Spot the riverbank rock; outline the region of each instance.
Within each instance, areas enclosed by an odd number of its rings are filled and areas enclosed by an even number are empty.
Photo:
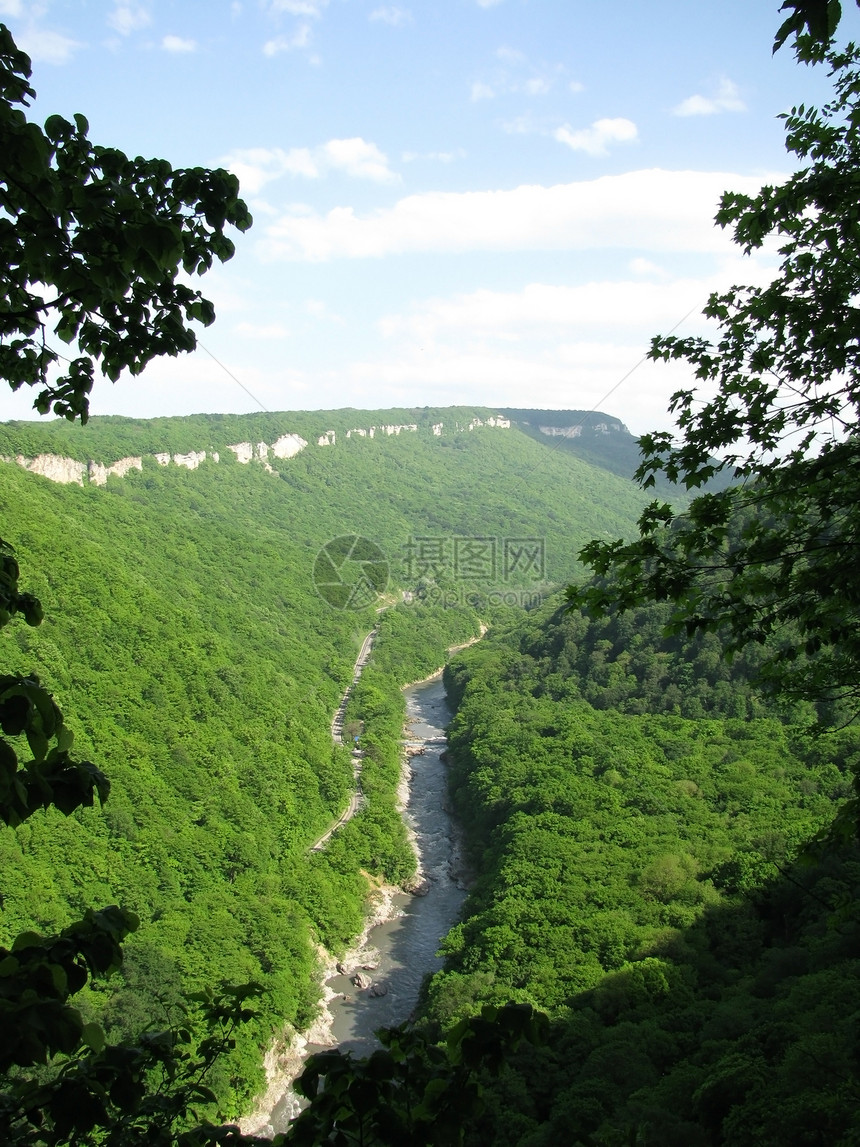
[[[342,961],[338,961],[335,966],[336,968],[336,972],[341,975],[351,975],[354,969]]]

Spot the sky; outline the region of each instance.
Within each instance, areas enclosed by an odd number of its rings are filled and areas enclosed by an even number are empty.
[[[34,119],[83,112],[93,141],[182,166],[224,166],[237,173],[255,222],[250,232],[235,234],[236,256],[198,281],[218,313],[194,354],[155,362],[139,377],[97,381],[90,411],[139,417],[189,413],[469,405],[599,409],[621,419],[636,434],[667,426],[670,393],[690,382],[685,366],[643,363],[652,335],[708,333],[700,313],[710,292],[737,283],[765,283],[776,265],[773,253],[747,258],[712,221],[723,190],[755,191],[792,171],[778,115],[799,102],[821,104],[830,92],[825,72],[797,64],[788,47],[772,56],[779,0],[337,0],[0,0],[0,18],[33,61]],[[0,392],[0,419],[32,417],[31,396]],[[845,33],[856,37],[860,16],[846,5]]]

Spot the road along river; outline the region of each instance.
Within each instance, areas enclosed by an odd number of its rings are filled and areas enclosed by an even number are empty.
[[[378,1045],[373,1034],[378,1027],[395,1025],[408,1019],[415,1006],[423,977],[443,966],[435,954],[443,937],[459,918],[465,896],[463,865],[456,832],[447,808],[447,769],[441,758],[446,746],[443,730],[451,717],[440,675],[405,689],[407,712],[407,753],[404,816],[418,854],[418,894],[394,894],[392,901],[393,918],[371,929],[365,947],[347,956],[340,966],[345,970],[327,981],[327,988],[335,994],[329,1001],[332,1041],[343,1049],[366,1055]],[[353,981],[361,974],[369,987],[357,987]],[[308,1051],[320,1049],[313,1044]]]
[[[458,835],[447,809],[447,768],[441,759],[446,747],[443,729],[451,718],[440,674],[405,689],[407,722],[404,748],[408,754],[401,789],[402,811],[418,856],[418,892],[410,895],[388,888],[376,915],[383,920],[369,929],[360,946],[345,955],[324,985],[325,1011],[305,1038],[300,1038],[301,1055],[287,1056],[281,1065],[266,1063],[271,1087],[255,1113],[240,1122],[244,1133],[270,1134],[283,1130],[299,1110],[299,1102],[288,1080],[301,1069],[301,1058],[334,1045],[364,1056],[379,1045],[373,1034],[378,1028],[406,1022],[415,1008],[423,977],[443,966],[435,954],[443,937],[460,917],[465,895],[465,872]]]

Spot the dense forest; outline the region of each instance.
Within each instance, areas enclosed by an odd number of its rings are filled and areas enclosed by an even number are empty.
[[[820,111],[801,104],[785,116],[788,148],[802,164],[784,183],[751,196],[726,193],[716,219],[748,254],[775,238],[781,265],[764,287],[733,287],[707,300],[716,338],[655,337],[650,358],[683,361],[697,381],[671,398],[678,429],[642,436],[635,491],[619,479],[632,465],[630,437],[599,414],[515,410],[523,429],[500,428],[489,410],[340,412],[90,423],[13,424],[0,430],[0,628],[0,871],[0,1134],[15,1144],[249,1144],[219,1120],[239,1113],[259,1084],[262,1049],[315,1014],[318,943],[339,952],[359,928],[368,889],[380,880],[409,881],[415,865],[393,800],[401,767],[402,683],[433,668],[488,621],[492,631],[448,666],[450,795],[467,837],[474,878],[463,919],[441,943],[447,966],[425,984],[419,1012],[361,1063],[335,1050],[311,1057],[297,1086],[310,1103],[281,1142],[397,1144],[768,1147],[859,1142],[857,975],[860,795],[857,421],[860,410],[856,174],[860,167],[860,49],[833,47],[842,7],[826,0],[787,0],[774,49],[791,40],[799,60],[829,66],[834,96]],[[85,423],[95,364],[110,378],[197,345],[191,323],[212,323],[213,305],[181,280],[229,258],[251,218],[228,171],[184,170],[91,145],[85,117],[28,122],[30,63],[0,24],[4,159],[22,178],[3,179],[2,377],[14,388],[37,386],[35,409]],[[363,638],[373,628],[377,646],[346,708],[364,749],[361,809],[320,853],[310,847],[343,808],[353,783],[353,761],[328,730]],[[49,451],[103,463],[141,454],[141,469],[105,485],[54,486],[11,459]],[[230,444],[268,442],[286,432],[324,440],[273,468],[232,458]],[[190,472],[152,453],[221,452]],[[375,439],[348,431],[386,421],[417,428]],[[73,350],[69,360],[47,345],[46,325]]]
[[[337,952],[359,930],[368,883],[361,871],[394,880],[407,878],[414,862],[394,806],[404,709],[399,687],[441,665],[446,648],[476,635],[480,620],[507,613],[489,602],[492,591],[540,594],[572,573],[576,546],[602,527],[629,528],[641,499],[614,476],[540,446],[515,430],[478,428],[436,438],[429,432],[309,448],[269,473],[257,462],[240,466],[225,443],[273,439],[293,429],[356,425],[355,412],[163,420],[154,425],[94,418],[84,430],[63,422],[0,427],[0,454],[51,450],[86,456],[110,462],[129,453],[221,447],[222,462],[205,461],[194,472],[146,459],[142,470],[97,486],[60,486],[9,463],[0,464],[3,537],[14,546],[25,587],[40,596],[46,616],[40,627],[10,626],[3,643],[0,671],[35,673],[65,711],[78,753],[100,765],[112,784],[105,808],[84,808],[67,818],[54,810],[0,835],[4,940],[32,927],[49,933],[64,928],[87,907],[119,903],[142,921],[127,943],[121,975],[81,992],[85,1015],[100,1020],[110,1039],[136,1035],[154,1020],[176,1022],[187,994],[218,982],[261,982],[266,990],[263,1005],[213,1079],[227,1114],[238,1115],[260,1081],[261,1046],[285,1025],[306,1026],[317,1006],[315,941]],[[315,557],[330,539],[353,531],[374,540],[388,558],[390,581],[380,600],[359,610],[336,610],[313,588]],[[328,728],[364,635],[379,624],[373,659],[352,699],[349,716],[365,723],[364,809],[318,854],[306,850],[346,806],[353,776],[348,752],[333,745]],[[460,579],[452,563],[453,537],[545,538],[545,569],[525,575],[486,567]],[[414,537],[433,539],[432,565],[409,545]],[[455,410],[432,416],[467,425],[474,412]],[[406,423],[412,411],[378,413]]]
[[[499,1074],[483,1080],[490,1098],[466,1140],[486,1144],[621,1143],[700,1144],[850,1143],[857,1132],[857,884],[860,867],[856,838],[841,839],[829,829],[839,808],[851,795],[860,749],[857,726],[822,732],[812,705],[778,708],[749,684],[756,662],[727,660],[714,634],[690,641],[664,637],[667,609],[655,607],[598,621],[551,606],[461,654],[446,670],[446,683],[459,708],[450,732],[452,788],[478,873],[463,922],[446,938],[447,970],[432,979],[425,1014],[443,1030],[487,1004],[529,1003],[553,1018],[547,1041],[510,1057]]]

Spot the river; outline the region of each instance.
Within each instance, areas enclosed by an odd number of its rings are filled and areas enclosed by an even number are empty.
[[[424,879],[425,895],[396,894],[393,903],[396,917],[371,929],[365,951],[367,965],[379,964],[366,970],[366,975],[386,993],[374,997],[371,990],[357,990],[348,974],[339,974],[326,982],[336,996],[329,1002],[333,1041],[342,1049],[366,1055],[379,1045],[374,1036],[376,1029],[406,1021],[415,1007],[423,977],[441,968],[443,962],[435,956],[442,938],[459,918],[465,896],[462,860],[453,823],[447,809],[447,769],[441,758],[445,749],[444,730],[451,718],[441,676],[405,689],[409,742],[423,744],[423,752],[408,759],[408,796],[404,816],[418,852],[419,874]],[[308,1051],[319,1050],[311,1044]]]
[[[441,940],[460,917],[465,896],[465,871],[458,835],[447,809],[447,768],[441,758],[445,750],[444,730],[451,717],[440,675],[406,688],[407,738],[412,754],[405,767],[407,782],[403,815],[417,851],[421,895],[394,893],[389,918],[370,929],[365,945],[346,957],[345,974],[334,975],[326,981],[327,1015],[315,1024],[313,1031],[325,1031],[331,1038],[324,1045],[307,1041],[303,1055],[334,1046],[365,1056],[379,1046],[374,1034],[377,1029],[406,1021],[415,1009],[423,977],[440,969],[443,961],[435,956]],[[285,1130],[290,1118],[298,1113],[299,1102],[290,1086],[241,1124],[245,1133],[270,1134]],[[371,989],[357,989],[351,979],[356,970],[371,978]],[[385,994],[372,995],[374,985]]]

